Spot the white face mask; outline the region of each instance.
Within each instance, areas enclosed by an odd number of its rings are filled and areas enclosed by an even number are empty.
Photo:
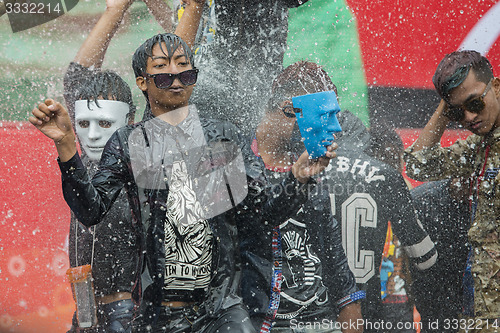
[[[124,102],[111,100],[98,100],[99,107],[92,100],[89,104],[87,100],[79,100],[75,102],[75,125],[76,133],[82,148],[91,160],[96,161],[100,160],[103,149],[108,140],[117,129],[128,124],[128,118],[127,116],[130,111],[128,104]]]

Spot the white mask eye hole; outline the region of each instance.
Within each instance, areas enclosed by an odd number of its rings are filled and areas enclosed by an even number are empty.
[[[102,128],[110,128],[113,124],[112,122],[105,120],[100,120],[99,122],[99,126]]]
[[[88,122],[90,121],[85,120],[81,120],[79,121],[78,122],[78,126],[81,128],[88,128],[90,123]]]

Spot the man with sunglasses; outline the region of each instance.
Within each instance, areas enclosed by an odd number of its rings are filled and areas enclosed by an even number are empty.
[[[472,248],[469,258],[473,280],[473,301],[464,304],[464,315],[473,317],[472,321],[461,322],[460,330],[468,327],[469,331],[496,332],[500,330],[500,201],[499,174],[500,164],[500,79],[494,76],[490,62],[476,51],[465,50],[454,52],[445,56],[438,66],[433,77],[434,86],[442,99],[437,109],[415,143],[406,150],[407,173],[412,178],[423,181],[457,177],[470,177],[472,181],[471,191],[472,221],[468,234]],[[449,121],[457,121],[467,129],[474,133],[465,140],[460,140],[445,149],[438,144]]]
[[[324,157],[311,162],[307,153],[302,154],[292,167],[292,171],[281,184],[268,191],[259,163],[255,162],[239,132],[232,124],[198,117],[196,107],[188,103],[197,78],[191,50],[181,38],[173,34],[159,34],[149,39],[138,48],[132,59],[137,85],[145,95],[148,105],[147,119],[116,131],[105,146],[97,173],[90,179],[76,151],[75,138],[67,111],[58,103],[48,99],[34,109],[30,122],[55,142],[58,151],[65,199],[80,222],[87,226],[99,223],[124,187],[130,203],[133,224],[137,232],[142,273],[136,280],[133,291],[134,300],[140,301],[140,316],[134,319],[135,330],[141,332],[254,332],[239,293],[239,285],[241,270],[238,252],[238,238],[246,235],[240,233],[258,223],[271,226],[282,222],[307,199],[307,192],[314,190],[315,184],[309,177],[322,171],[335,154],[331,145]]]
[[[69,115],[82,151],[81,159],[91,177],[95,172],[106,142],[118,128],[134,122],[135,109],[129,85],[116,73],[101,68],[109,44],[116,32],[133,1],[129,0],[106,0],[106,9],[82,45],[68,68],[64,78],[64,95]],[[131,293],[137,268],[138,249],[131,219],[130,208],[125,191],[122,190],[102,221],[90,229],[79,222],[73,214],[71,220],[68,247],[70,267],[91,264],[94,290],[97,304],[97,326],[84,329],[79,327],[75,311],[70,332],[131,332],[131,321],[134,315],[134,306]],[[163,27],[170,30],[170,25],[165,18],[165,3],[161,0],[146,0],[145,2]],[[192,22],[183,19],[175,31],[180,35],[185,35],[188,41],[192,33]],[[195,3],[186,7],[186,18],[197,18],[199,6]]]

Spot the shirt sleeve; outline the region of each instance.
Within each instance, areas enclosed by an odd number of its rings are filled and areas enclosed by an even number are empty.
[[[131,181],[127,177],[127,164],[120,153],[122,148],[118,141],[117,131],[115,132],[104,149],[98,171],[92,180],[90,178],[86,169],[77,153],[71,159],[66,162],[58,161],[62,176],[62,183],[63,195],[67,203],[79,221],[86,226],[89,227],[100,222],[118,196],[125,183]]]
[[[441,147],[440,143],[431,147],[422,149],[418,151],[413,151],[413,145],[407,148],[404,153],[404,157],[406,164],[406,173],[411,178],[420,181],[427,181],[438,180],[453,177],[467,176],[472,173],[474,165],[474,157],[476,148],[479,143],[478,137],[473,135],[464,140],[459,140],[449,147]]]

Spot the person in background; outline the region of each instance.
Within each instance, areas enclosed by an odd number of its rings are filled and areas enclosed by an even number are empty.
[[[404,251],[398,238],[394,233],[390,220],[387,227],[387,232],[382,259],[382,264],[380,269],[381,283],[381,294],[383,307],[387,309],[387,313],[395,313],[394,318],[406,318],[406,322],[410,322],[410,318],[414,318],[414,300],[412,296],[412,279],[408,257]],[[369,130],[370,135],[369,146],[366,151],[367,154],[392,167],[402,174],[404,166],[403,156],[404,150],[404,146],[400,137],[393,128],[381,123],[374,123]],[[405,179],[408,188],[411,188],[411,184]],[[429,270],[426,270],[420,275],[425,276]],[[416,325],[407,331],[412,332],[416,327]]]
[[[459,177],[471,179],[471,192],[472,220],[468,234],[471,249],[468,261],[472,271],[468,273],[473,279],[473,301],[464,304],[464,315],[475,323],[470,327],[459,327],[464,330],[486,332],[497,332],[500,318],[500,276],[498,268],[500,261],[499,221],[500,215],[500,195],[498,189],[500,162],[500,79],[494,76],[489,60],[476,51],[464,50],[446,54],[437,67],[432,79],[436,90],[441,98],[441,102],[413,145],[404,152],[408,176],[419,181],[425,181]],[[450,121],[457,121],[466,129],[474,133],[465,140],[459,140],[449,147],[440,147],[440,140]]]
[[[69,66],[64,79],[64,97],[73,126],[82,151],[82,161],[91,177],[95,173],[105,144],[117,129],[134,122],[135,109],[130,88],[126,82],[116,73],[101,68],[108,45],[117,29],[132,1],[108,1],[105,11],[90,33],[78,52],[74,60]],[[98,327],[84,329],[80,328],[75,313],[70,332],[131,332],[131,323],[134,313],[134,305],[131,298],[131,293],[137,271],[138,255],[137,241],[132,228],[129,204],[123,190],[101,224],[89,228],[80,223],[72,212],[69,235],[69,258],[71,267],[91,265],[94,289],[97,305]]]
[[[392,167],[402,173],[404,166],[403,153],[404,155],[404,146],[401,138],[395,130],[394,128],[378,123],[371,125],[369,131],[370,137],[369,146],[366,152],[371,156]]]
[[[360,301],[364,298],[364,293],[357,289],[354,277],[350,270],[343,250],[339,223],[332,216],[328,192],[320,181],[317,192],[309,193],[309,200],[297,210],[293,216],[280,225],[271,234],[255,227],[248,232],[252,236],[241,239],[240,244],[243,261],[242,291],[245,303],[249,306],[251,319],[257,329],[265,330],[273,323],[271,332],[363,332]],[[298,155],[294,149],[291,135],[296,124],[296,120],[291,103],[291,97],[321,91],[335,89],[333,83],[325,80],[325,74],[317,65],[298,62],[284,69],[273,82],[273,93],[263,118],[258,127],[252,149],[264,165],[267,178],[277,185],[286,177]],[[281,289],[279,295],[273,290],[272,278],[279,279],[276,275],[277,270],[281,271]],[[279,305],[273,318],[269,313],[270,304],[276,303],[279,296]],[[274,262],[279,262],[282,267],[275,267]],[[304,71],[308,66],[313,68]],[[281,257],[275,255],[281,252]]]
[[[378,275],[388,228],[388,222],[390,221],[395,234],[399,237],[402,247],[412,262],[419,269],[424,271],[433,266],[437,258],[437,252],[431,239],[419,223],[416,217],[409,192],[401,174],[395,169],[366,154],[370,138],[368,131],[359,118],[346,109],[336,114],[343,131],[336,133],[335,141],[338,145],[337,157],[326,169],[321,178],[328,190],[331,201],[331,209],[335,218],[340,224],[342,243],[350,268],[354,275],[359,289],[366,292],[366,300],[361,304],[365,332],[384,332],[389,330],[387,326],[380,325],[389,321],[395,332],[397,323],[403,323],[403,328],[414,332],[413,316],[400,317],[398,312],[382,304],[381,283]],[[304,148],[298,128],[294,127],[291,134],[295,152],[300,153]],[[318,71],[318,65],[306,61],[300,68],[300,74]],[[326,82],[332,82],[327,73],[322,72]],[[322,89],[330,89],[331,85]]]

